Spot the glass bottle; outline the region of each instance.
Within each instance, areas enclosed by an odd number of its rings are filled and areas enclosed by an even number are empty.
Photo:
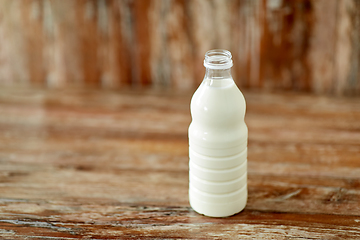
[[[201,214],[212,217],[224,217],[233,215],[243,210],[247,201],[247,148],[248,130],[244,120],[246,105],[243,95],[236,85],[231,75],[231,68],[233,64],[231,53],[226,50],[215,49],[207,52],[205,56],[204,65],[206,69],[205,77],[199,87],[195,92],[191,101],[191,111],[192,121],[189,127],[189,198],[190,204],[195,211]]]

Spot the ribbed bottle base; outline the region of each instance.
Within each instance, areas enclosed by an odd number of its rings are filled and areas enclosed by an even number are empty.
[[[243,210],[245,207],[247,200],[247,148],[242,149],[239,153],[229,156],[218,157],[214,156],[205,156],[195,151],[190,146],[189,151],[190,155],[189,168],[189,196],[190,204],[195,211],[201,214],[212,217],[224,217],[233,215]]]
[[[200,200],[196,197],[196,193],[193,191],[194,189],[190,187],[189,192],[189,199],[191,207],[197,212],[206,216],[213,217],[226,217],[231,216],[240,212],[245,208],[247,201],[247,189],[246,185],[241,191],[242,191],[241,197],[234,201],[226,201],[225,197],[221,203],[208,202]]]
[[[247,174],[246,172],[241,176],[240,177],[230,181],[220,181],[222,182],[204,180],[200,178],[195,175],[190,171],[189,172],[189,181],[191,184],[191,186],[204,192],[211,194],[228,194],[234,192],[236,192],[243,188],[247,183]]]

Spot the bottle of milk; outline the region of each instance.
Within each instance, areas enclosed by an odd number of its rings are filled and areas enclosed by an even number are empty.
[[[191,111],[192,121],[189,127],[189,198],[190,204],[195,211],[201,214],[212,217],[224,217],[233,215],[243,210],[247,201],[247,146],[248,130],[244,120],[246,106],[245,99],[233,80],[231,75],[232,57],[230,51],[217,49],[206,52],[204,63],[206,69],[206,73],[203,81],[192,97],[191,104]]]

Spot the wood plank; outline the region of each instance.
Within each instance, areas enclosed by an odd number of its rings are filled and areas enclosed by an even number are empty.
[[[202,63],[206,51],[216,48],[223,48],[232,51],[234,62],[233,72],[236,81],[241,87],[303,91],[334,95],[359,95],[360,91],[360,9],[358,0],[282,0],[255,0],[251,1],[235,0],[222,1],[218,0],[165,1],[157,0],[152,1],[80,0],[76,1],[62,0],[2,0],[0,4],[0,35],[1,47],[0,85],[38,85],[54,88],[61,87],[88,86],[112,89],[125,88],[162,88],[189,91],[198,85],[203,78],[205,70]]]
[[[60,237],[74,239],[80,235],[95,238],[152,238],[183,238],[190,239],[199,238],[203,239],[214,238],[231,239],[241,237],[247,239],[267,239],[271,238],[284,239],[290,238],[299,239],[336,239],[343,238],[354,239],[359,238],[358,217],[305,214],[292,214],[272,213],[246,210],[241,214],[228,218],[209,218],[198,215],[188,208],[165,206],[143,206],[124,204],[120,205],[116,202],[108,201],[94,201],[90,203],[85,199],[66,202],[52,201],[47,203],[32,201],[25,202],[21,200],[8,199],[7,204],[14,209],[12,214],[8,214],[5,219],[0,220],[0,227],[7,229],[3,236],[20,238],[26,236],[32,236],[48,238],[53,237]],[[20,207],[29,211],[25,214],[17,214],[15,210]],[[14,217],[23,218],[24,220],[12,221]],[[39,211],[39,206],[44,211]],[[69,207],[64,211],[64,206]],[[83,200],[87,204],[81,204]],[[44,215],[47,218],[44,222]]]
[[[27,237],[50,239],[55,238],[71,239],[82,238],[134,238],[138,239],[165,238],[205,239],[212,238],[231,239],[236,238],[255,239],[356,239],[360,237],[360,161],[360,114],[359,99],[322,97],[304,94],[245,92],[248,107],[246,119],[249,129],[248,162],[248,202],[244,212],[229,218],[209,218],[196,214],[190,207],[188,201],[188,152],[187,129],[190,120],[189,109],[190,93],[145,91],[123,92],[84,90],[52,91],[21,89],[1,89],[0,95],[0,235],[5,238],[20,239]]]

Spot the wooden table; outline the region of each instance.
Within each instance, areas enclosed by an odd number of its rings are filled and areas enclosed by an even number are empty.
[[[115,239],[162,239],[166,238],[205,239],[209,238],[222,239],[360,239],[360,98],[332,98],[300,94],[278,93],[245,92],[248,107],[246,119],[249,129],[248,162],[248,182],[249,196],[247,206],[243,212],[228,218],[208,218],[194,212],[188,204],[188,153],[187,128],[190,122],[189,105],[191,93],[141,91],[114,92],[89,90],[31,90],[2,88],[0,92],[0,235],[2,239],[74,239],[78,238]]]

